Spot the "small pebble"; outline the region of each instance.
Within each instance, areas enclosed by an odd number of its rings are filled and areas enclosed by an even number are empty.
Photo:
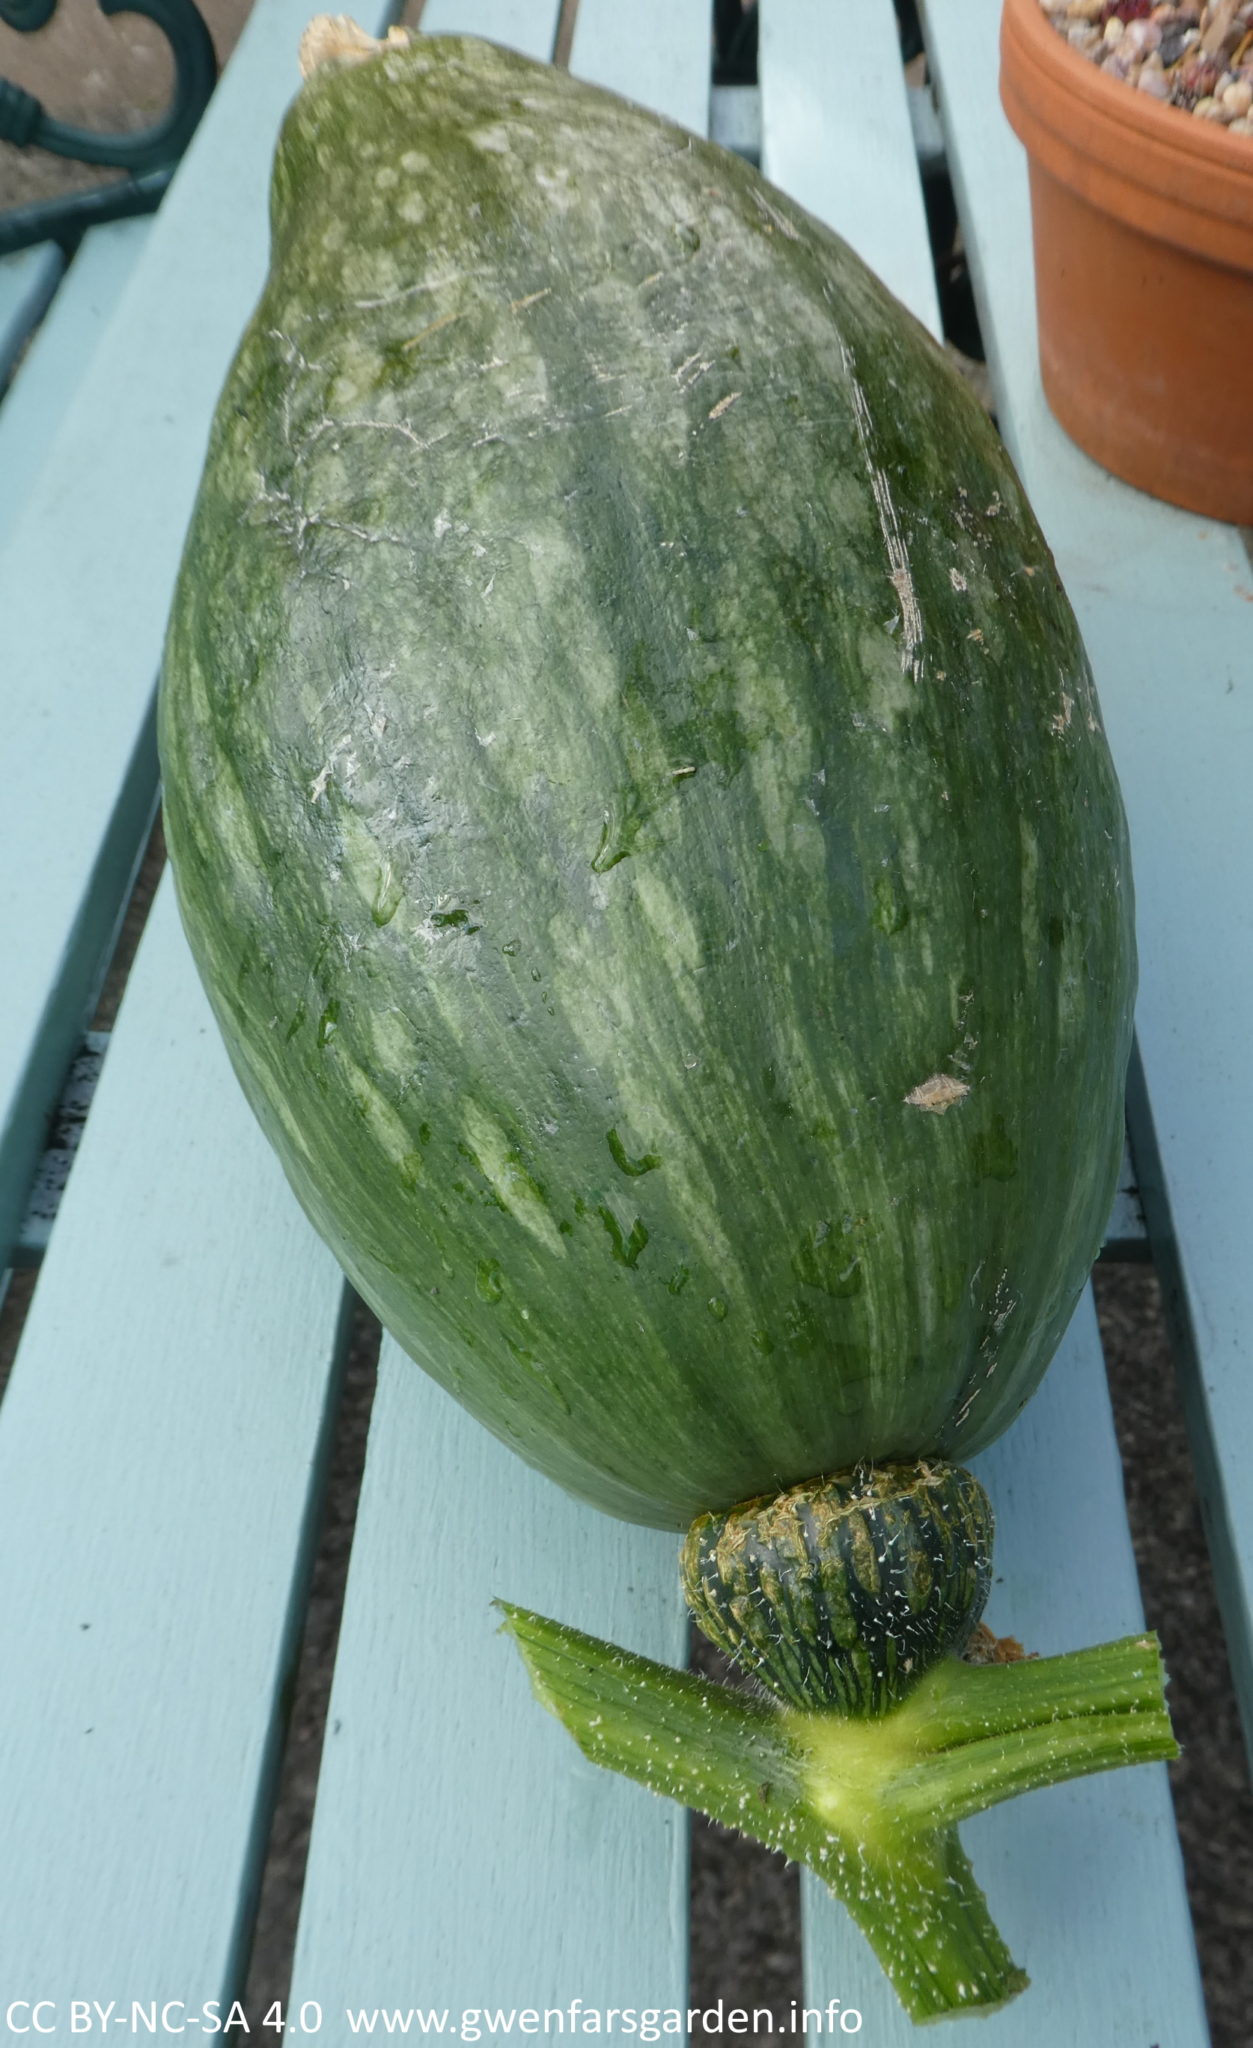
[[[1253,121],[1253,0],[1185,0],[1185,5],[1151,0],[1039,0],[1054,28],[1082,55],[1099,65],[1107,74],[1197,117],[1226,127],[1229,133],[1244,135]]]
[[[1161,30],[1157,24],[1147,19],[1139,19],[1126,24],[1120,46],[1133,56],[1146,56],[1159,48],[1161,40]]]
[[[1181,103],[1193,109],[1200,100],[1212,97],[1220,75],[1219,67],[1205,58],[1189,55],[1176,69],[1175,96]]]

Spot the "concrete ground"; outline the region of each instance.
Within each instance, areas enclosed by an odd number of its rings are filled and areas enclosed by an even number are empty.
[[[1216,2048],[1248,2048],[1253,2031],[1253,1802],[1155,1280],[1149,1267],[1099,1268],[1096,1286],[1147,1616],[1163,1637],[1182,1756],[1171,1773]],[[247,2001],[258,2016],[285,1988],[372,1387],[377,1331],[364,1311],[358,1322],[260,1915]],[[772,2005],[781,2015],[800,1994],[797,1874],[754,1846],[698,1820],[692,1858],[693,2004]],[[139,126],[152,119],[167,93],[171,66],[160,33],[134,15],[108,24],[89,0],[63,0],[51,25],[30,37],[0,25],[0,74],[37,93],[60,118],[108,127]],[[0,144],[0,208],[25,203],[100,174]],[[248,11],[250,0],[201,0],[221,59],[225,61]],[[0,1348],[13,1343],[28,1282],[9,1296]],[[152,886],[161,856],[158,842],[147,865],[146,887]]]
[[[173,71],[167,42],[152,22],[132,13],[110,22],[92,0],[60,0],[49,24],[31,35],[0,24],[0,76],[36,95],[48,114],[64,122],[113,132],[141,128],[153,122],[167,103]],[[98,184],[106,174],[97,169],[0,142],[0,209],[28,203],[58,192]],[[208,0],[200,7],[212,33],[220,64],[226,61],[250,9],[251,0]]]

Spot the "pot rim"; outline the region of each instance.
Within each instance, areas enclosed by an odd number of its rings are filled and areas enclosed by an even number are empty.
[[[1253,137],[1228,135],[1223,125],[1196,119],[1108,75],[1069,45],[1047,18],[1039,0],[1004,0],[1001,28],[1001,100],[1012,127],[1041,167],[1089,201],[1157,239],[1172,241],[1235,267],[1253,269]]]

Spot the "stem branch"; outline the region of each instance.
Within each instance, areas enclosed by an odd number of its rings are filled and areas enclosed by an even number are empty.
[[[536,1693],[593,1760],[699,1809],[810,1866],[845,1904],[874,1949],[907,2012],[916,2020],[995,2009],[1027,1984],[1000,1937],[956,1835],[957,1821],[1016,1793],[1094,1771],[1176,1753],[1162,1699],[1163,1675],[1155,1638],[1140,1636],[1046,1660],[977,1668],[949,1658],[932,1669],[898,1707],[872,1719],[783,1708],[659,1664],[502,1602],[505,1624],[523,1655]]]

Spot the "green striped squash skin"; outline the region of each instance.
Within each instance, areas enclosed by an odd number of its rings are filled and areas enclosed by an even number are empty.
[[[613,98],[480,42],[434,39],[311,79],[286,121],[275,169],[273,269],[222,396],[170,626],[159,716],[169,835],[185,926],[241,1081],[308,1214],[412,1357],[528,1460],[611,1513],[661,1526],[863,1460],[968,1455],[998,1435],[1030,1395],[1061,1335],[1100,1240],[1116,1177],[1133,986],[1132,905],[1124,822],[1084,654],[1049,554],[992,428],[927,336],[841,243],[740,162]]]

